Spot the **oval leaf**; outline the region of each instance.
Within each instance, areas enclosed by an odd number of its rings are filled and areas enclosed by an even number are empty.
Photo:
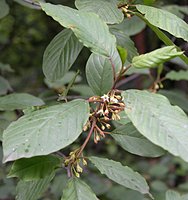
[[[0,110],[2,111],[6,110],[11,111],[18,109],[20,109],[22,110],[29,107],[34,106],[41,106],[45,104],[40,98],[33,96],[29,94],[23,93],[13,93],[15,94],[11,94],[1,97],[0,98]]]
[[[137,5],[136,7],[152,25],[159,27],[159,28],[168,32],[178,38],[181,38],[185,40],[186,41],[188,41],[188,24],[184,21],[175,15],[167,11],[160,9],[148,6],[142,5]]]
[[[43,179],[32,181],[26,181],[28,182],[23,181],[19,181],[18,185],[17,186],[16,191],[17,195],[16,196],[16,200],[38,200],[42,193],[46,191],[44,190],[47,190],[49,184],[53,178],[54,176],[54,174],[50,174],[52,175],[46,177]]]
[[[122,93],[123,98],[124,96],[124,101],[126,106],[125,111],[132,122],[139,132],[155,144],[160,146],[176,156],[179,156],[186,161],[188,161],[188,119],[186,115],[180,108],[176,106],[172,106],[169,102],[167,98],[161,95],[147,92],[147,91],[132,90],[128,90]]]
[[[153,51],[149,53],[144,54],[139,56],[134,57],[132,61],[132,65],[137,68],[151,68],[156,67],[160,64],[173,58],[183,54],[183,52],[178,52],[175,46],[167,46]]]
[[[17,177],[22,180],[25,181],[31,181],[36,179],[40,179],[45,177],[52,173],[60,164],[60,159],[52,155],[47,155],[49,156],[41,156],[30,158],[23,158],[18,160],[14,162],[8,175],[9,178],[13,177]]]
[[[130,189],[138,191],[141,193],[145,194],[149,194],[149,188],[145,180],[141,175],[136,172],[135,172],[130,168],[126,166],[122,166],[119,162],[115,162],[115,161],[102,158],[94,157],[89,157],[89,160],[98,168],[101,173],[106,175],[107,177],[121,185]]]
[[[133,58],[134,57],[138,55],[138,53],[134,43],[130,38],[129,36],[124,33],[120,30],[111,28],[110,30],[116,37],[118,46],[120,46],[126,49],[128,53],[127,58],[128,61],[131,62]],[[122,63],[125,64],[125,63],[126,62]]]
[[[110,34],[108,26],[99,18],[99,16],[94,13],[92,13],[84,12],[73,9],[69,7],[59,5],[55,5],[48,3],[41,3],[41,8],[45,11],[47,15],[51,16],[54,20],[58,21],[61,25],[72,30],[79,39],[86,47],[91,48],[91,51],[95,53],[110,57],[112,56],[116,48],[116,41],[115,37],[111,34]]]
[[[87,184],[79,179],[75,178],[71,178],[68,183],[66,188],[63,191],[63,195],[61,199],[62,200],[98,200],[98,198],[96,196]]]
[[[1,76],[0,77],[0,95],[4,95],[8,93],[8,91],[12,91],[12,88],[7,80]]]
[[[2,141],[3,136],[3,132],[8,126],[11,122],[5,119],[1,118],[0,119],[0,141]]]
[[[179,193],[175,191],[172,190],[168,190],[166,193],[166,200],[182,200],[182,199]]]
[[[114,78],[113,74],[112,65],[109,59],[105,58],[105,57],[94,54],[92,54],[88,60],[86,67],[86,75],[89,85],[95,94],[101,96],[107,93],[112,87],[114,82]]]
[[[167,74],[166,74],[165,78],[168,79],[178,81],[183,80],[187,80],[188,82],[188,70],[179,70],[181,71],[176,72],[178,71],[171,71]]]
[[[131,36],[135,35],[139,33],[144,29],[145,29],[146,25],[145,22],[144,22],[136,16],[132,16],[131,18],[125,18],[122,23],[121,23],[117,25],[114,25],[111,27],[119,30],[126,34],[126,35]]]
[[[117,2],[113,0],[94,0],[96,1],[90,0],[76,0],[75,4],[78,9],[84,11],[89,12],[93,12],[100,16],[106,23],[111,24],[120,23],[124,18],[122,11],[118,9]]]
[[[123,148],[127,151],[134,154],[146,157],[158,157],[164,154],[165,152],[164,150],[150,142],[149,140],[142,136],[134,126],[132,123],[128,123],[128,124],[121,126],[120,126],[113,131],[111,135],[120,145]]]
[[[167,97],[172,105],[176,105],[183,109],[184,111],[188,113],[188,103],[187,105],[188,100],[188,96],[183,92],[179,90],[160,90],[159,93]]]
[[[83,47],[83,46],[78,40],[72,31],[67,29],[68,30],[64,30],[57,35],[51,42],[46,49],[44,54],[43,61],[43,70],[44,74],[48,80],[53,81],[55,81],[62,78],[67,72],[73,64],[78,56]]]
[[[5,0],[1,0],[0,3],[0,19],[6,16],[7,14],[8,16],[9,10],[10,10],[8,5]]]
[[[76,140],[82,131],[85,124],[89,117],[89,105],[87,101],[83,100],[76,100],[71,102],[53,106],[32,112],[20,118],[15,122],[11,123],[11,124],[4,132],[3,136],[4,158],[4,162],[15,160],[22,158],[28,158],[41,155],[46,155],[57,151],[67,146]]]

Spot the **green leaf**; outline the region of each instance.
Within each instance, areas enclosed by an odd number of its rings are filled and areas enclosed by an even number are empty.
[[[168,190],[166,193],[166,200],[181,200],[181,197],[179,193],[175,191],[171,190]]]
[[[61,199],[62,200],[98,200],[98,198],[96,196],[86,183],[82,181],[81,180],[76,178],[71,178],[68,183],[66,188],[63,191],[63,195]]]
[[[14,72],[14,71],[9,64],[0,63],[0,70],[2,73],[7,72]]]
[[[88,60],[86,67],[86,75],[88,83],[94,93],[95,94],[100,96],[106,94],[112,88],[114,81],[114,79],[112,65],[109,59],[108,59],[103,56],[98,55],[94,54],[91,54],[90,58]]]
[[[142,5],[137,5],[136,7],[152,25],[156,26],[163,30],[168,32],[178,38],[181,38],[185,40],[186,41],[188,41],[188,24],[184,21],[175,15],[167,11],[160,9],[148,6]]]
[[[86,47],[90,48],[92,52],[103,55],[107,57],[112,57],[112,56],[116,50],[116,41],[115,37],[111,34],[110,35],[109,29],[105,22],[100,19],[99,16],[94,13],[90,13],[76,10],[69,7],[59,5],[55,5],[48,3],[41,3],[41,6],[44,11],[50,16],[54,18],[54,20],[58,21],[61,25],[72,30],[79,39]]]
[[[0,95],[4,95],[8,93],[8,91],[12,91],[12,88],[7,80],[1,76],[0,77]]]
[[[110,27],[117,29],[121,31],[126,35],[131,36],[135,35],[141,32],[146,26],[146,24],[140,19],[136,16],[134,16],[130,18],[125,18],[122,23],[121,23],[117,25],[113,25]]]
[[[181,70],[179,71],[170,71],[170,72],[166,74],[165,78],[168,79],[178,81],[183,80],[187,80],[188,82],[188,70]]]
[[[41,156],[30,158],[23,158],[18,160],[14,162],[8,175],[8,178],[14,177],[18,177],[20,179],[24,181],[30,181],[38,179],[44,178],[53,172],[60,164],[60,159],[52,155],[47,155],[49,156]]]
[[[75,85],[70,89],[73,91],[81,95],[82,96],[84,96],[88,98],[91,96],[95,95],[94,94],[89,86],[84,84],[78,84],[80,85]]]
[[[10,123],[11,122],[5,119],[0,118],[0,141],[2,141],[3,135],[3,131],[7,128]]]
[[[188,103],[187,105],[188,100],[188,96],[184,93],[182,91],[174,90],[176,91],[170,90],[160,90],[159,93],[167,97],[171,103],[171,104],[176,105],[177,105],[182,108],[182,109],[188,113]]]
[[[83,46],[78,40],[74,34],[71,30],[67,29],[60,32],[51,42],[46,49],[44,54],[43,61],[43,70],[44,74],[48,80],[53,81],[59,80],[60,79],[64,77],[64,76],[71,67],[75,61],[83,47]]]
[[[76,73],[77,72],[72,71],[68,71],[63,78],[53,82],[46,79],[44,79],[44,81],[49,88],[57,89],[62,88],[64,88],[66,84],[67,84],[75,77]],[[81,82],[82,78],[82,77],[78,75],[76,78],[75,83],[77,83]]]
[[[110,200],[147,200],[149,199],[145,199],[143,194],[140,193],[136,191],[124,188],[123,186],[117,185],[112,185],[114,186],[110,188],[106,194],[107,198]]]
[[[6,110],[10,111],[18,109],[24,109],[28,107],[35,106],[40,106],[44,105],[44,103],[42,99],[36,97],[29,94],[23,93],[13,93],[15,94],[11,94],[1,97],[0,98],[0,110],[2,111]]]
[[[181,196],[181,200],[188,200],[188,194],[185,194]]]
[[[112,33],[113,34],[116,36],[117,41],[117,45],[122,47],[126,49],[128,54],[127,56],[127,60],[130,62],[131,62],[133,57],[138,55],[138,53],[134,43],[130,38],[129,36],[124,33],[120,30],[112,28],[110,30]],[[125,63],[126,62],[122,63],[125,64]]]
[[[89,105],[87,101],[83,100],[76,100],[68,103],[61,104],[52,106],[39,110],[30,113],[20,118],[15,122],[11,123],[11,124],[4,132],[3,136],[4,158],[4,162],[15,160],[22,158],[28,158],[41,155],[47,155],[51,153],[55,152],[67,146],[76,140],[82,131],[84,126],[87,121],[89,117]]]
[[[89,157],[89,159],[99,170],[102,174],[104,174],[110,179],[116,182],[121,185],[130,189],[138,191],[143,194],[149,194],[149,188],[145,180],[141,175],[136,172],[135,172],[130,168],[126,166],[122,166],[119,162],[115,162],[115,161],[102,158],[94,157]]]
[[[0,19],[6,16],[7,14],[8,16],[9,10],[10,10],[8,5],[5,0],[1,0],[0,3]]]
[[[119,126],[112,132],[112,136],[120,145],[123,148],[127,151],[134,154],[146,157],[158,157],[164,154],[165,153],[164,150],[157,146],[152,143],[147,139],[139,133],[132,123],[128,123],[128,124],[120,126]]]
[[[176,46],[176,48],[180,51],[182,50],[172,42],[169,38],[170,37],[167,37],[165,33],[164,33],[157,27],[153,25],[141,14],[136,12],[135,15],[139,17],[141,19],[150,27],[152,31],[154,31],[157,36],[160,40],[164,42],[165,45],[170,46]],[[183,55],[178,56],[182,59],[180,60],[183,60],[187,65],[188,63],[188,58],[187,56],[183,54]]]
[[[183,52],[178,52],[175,46],[167,46],[153,51],[149,53],[144,54],[139,56],[134,57],[132,61],[132,65],[137,68],[153,68],[158,66],[158,65],[175,57],[183,54]]]
[[[186,161],[188,161],[188,119],[186,115],[180,108],[176,106],[172,106],[169,102],[167,98],[161,95],[147,92],[147,91],[132,90],[128,90],[122,93],[126,107],[125,111],[132,122],[139,132],[155,144],[163,148],[176,156],[179,156]]]
[[[96,1],[90,0],[76,0],[75,4],[78,9],[82,11],[91,12],[93,12],[100,16],[102,20],[109,24],[113,24],[122,22],[124,18],[124,16],[121,10],[119,10],[117,6],[117,2],[113,0],[94,0]]]
[[[16,200],[38,200],[42,193],[46,191],[44,190],[47,190],[49,184],[53,178],[54,176],[54,174],[50,174],[52,175],[46,177],[43,179],[31,181],[23,182],[25,181],[19,181],[19,182],[16,189],[17,193],[16,198]]]
[[[174,4],[170,5],[167,5],[162,7],[162,9],[167,10],[167,11],[172,13],[181,18],[182,20],[184,17],[186,13],[188,16],[188,6],[183,5],[185,6],[172,5]]]
[[[122,60],[122,64],[123,66],[127,58],[127,50],[124,48],[120,46],[117,46],[118,51],[121,59]]]
[[[168,189],[168,185],[167,187],[166,183],[160,180],[156,180],[152,181],[150,186],[153,192],[154,191],[159,193],[166,192]],[[160,199],[157,195],[155,198],[156,199]]]

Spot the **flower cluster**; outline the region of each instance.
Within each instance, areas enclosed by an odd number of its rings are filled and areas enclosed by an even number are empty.
[[[94,142],[97,143],[101,140],[101,138],[105,137],[105,134],[109,134],[108,130],[111,128],[110,121],[115,120],[119,120],[120,118],[119,113],[123,110],[124,110],[125,105],[119,91],[115,90],[113,90],[106,94],[100,97],[101,96],[94,96],[89,99],[89,102],[96,104],[90,115],[90,119],[89,120],[84,127],[84,131],[85,131],[90,128],[93,120],[94,118],[96,121],[96,123],[93,130],[94,134]]]
[[[76,177],[80,178],[78,177],[80,177],[80,173],[84,172],[83,171],[83,166],[86,166],[87,164],[87,162],[83,157],[81,158],[78,156],[79,152],[80,149],[78,149],[70,153],[68,157],[67,156],[64,162],[65,167],[70,170],[70,175],[71,177],[73,173]]]

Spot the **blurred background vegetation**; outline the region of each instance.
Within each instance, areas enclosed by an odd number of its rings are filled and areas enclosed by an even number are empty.
[[[76,98],[77,96],[81,96],[85,98],[93,94],[88,86],[85,76],[85,65],[90,53],[88,49],[84,48],[71,70],[72,72],[67,74],[60,83],[52,84],[48,83],[45,79],[42,70],[42,60],[45,49],[54,36],[63,29],[60,25],[47,16],[42,11],[29,8],[20,4],[23,0],[6,0],[10,7],[10,11],[8,15],[0,20],[0,95],[15,92],[24,92],[32,94],[41,98],[48,104],[56,103],[58,96],[66,87],[73,77],[75,72],[79,69],[80,73],[74,85],[71,89],[68,95],[70,99]],[[184,193],[188,193],[188,164],[183,161],[168,154],[160,158],[150,159],[133,155],[120,148],[110,136],[96,146],[91,141],[84,153],[92,155],[99,155],[114,159],[132,167],[143,175],[148,181],[157,200],[164,200],[164,194],[168,188],[174,189]],[[145,198],[138,193],[124,188],[99,175],[92,167],[85,170],[83,177],[95,192],[101,200],[142,200]],[[129,34],[134,41],[140,53],[145,53],[161,46],[163,44],[157,38],[152,31],[147,28],[144,23],[139,21],[132,23],[130,29],[130,23],[126,23],[123,29],[125,33]],[[188,113],[188,83],[184,81],[175,82],[171,81],[164,81],[164,90],[159,91],[168,97],[172,104],[177,104]],[[1,164],[2,156],[2,148],[0,145],[0,200],[11,200],[15,198],[17,179],[7,179],[6,174],[8,173],[10,166]],[[187,21],[188,21],[188,4],[187,0],[155,0],[157,1],[145,0],[144,3],[149,4],[155,4],[155,6],[167,9]],[[48,190],[41,199],[48,200],[46,199],[54,200],[59,199],[63,188],[67,180],[65,171],[60,170]],[[145,89],[152,84],[152,79],[148,75],[140,74],[130,75],[133,79],[122,79],[119,85],[120,89],[134,88]],[[0,112],[0,135],[2,135],[3,129],[12,121],[22,114],[19,110],[15,112]],[[188,69],[186,65],[179,60],[175,59],[165,65],[164,74],[171,69],[177,70],[184,69]],[[170,37],[188,56],[188,44],[182,40]],[[50,0],[55,4],[61,4],[74,7],[74,0]],[[84,138],[80,138],[77,142],[70,147],[74,150]],[[154,69],[150,74],[154,76],[156,73]],[[66,149],[64,153],[68,153],[70,149]]]

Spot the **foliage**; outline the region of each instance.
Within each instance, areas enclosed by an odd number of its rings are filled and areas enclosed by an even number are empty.
[[[10,1],[1,0],[0,5],[0,31],[2,31],[0,51],[2,51],[0,67],[0,139],[3,151],[0,178],[3,184],[3,188],[0,194],[4,198],[15,196],[17,200],[51,199],[74,200],[118,199],[156,200],[187,199],[186,183],[173,188],[180,191],[169,190],[172,180],[185,175],[188,170],[188,118],[187,97],[183,90],[177,92],[168,90],[168,85],[175,81],[188,81],[188,59],[184,50],[173,38],[179,38],[180,43],[188,42],[188,25],[183,19],[187,11],[185,7],[174,5],[164,5],[151,0],[138,1],[102,0],[85,0],[67,1],[61,6],[57,0],[52,3],[43,1],[21,0]],[[147,24],[147,31],[153,30],[155,36],[150,33],[148,40],[155,38],[158,44],[150,48],[148,53],[139,54],[140,48],[136,49],[133,37],[145,29]],[[28,36],[24,35],[26,31],[15,27],[23,23],[29,25]],[[25,51],[22,47],[23,42],[27,51],[34,53],[23,57],[19,52]],[[54,29],[57,34],[50,43],[46,33],[54,33]],[[36,39],[30,41],[36,46],[36,50],[28,41],[29,36]],[[172,70],[168,67],[177,63],[176,70]],[[19,179],[19,183],[14,179],[6,179],[5,174],[10,178],[15,177]],[[135,85],[128,84],[134,79]],[[12,190],[7,190],[7,185],[11,186]],[[18,8],[20,15],[15,14]],[[45,21],[51,22],[45,26]],[[27,81],[33,84],[28,86]],[[11,168],[9,161],[13,162]],[[22,14],[26,16],[23,20]]]

